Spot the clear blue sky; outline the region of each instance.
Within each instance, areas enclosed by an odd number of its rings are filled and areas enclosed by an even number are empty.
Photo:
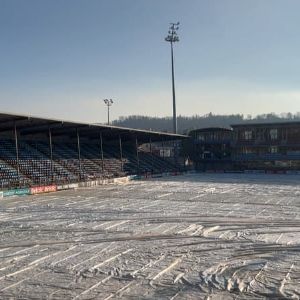
[[[300,112],[300,0],[294,0],[104,0],[0,0],[0,111],[6,111],[94,122],[106,122],[106,112],[102,98],[115,98],[111,118],[135,114],[164,116],[172,114],[170,58],[170,47],[164,40],[170,22],[180,21],[180,42],[175,45],[175,69],[178,114],[233,113],[256,114],[270,112]]]

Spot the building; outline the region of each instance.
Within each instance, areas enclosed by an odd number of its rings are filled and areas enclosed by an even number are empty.
[[[189,154],[189,158],[193,161],[195,169],[200,170],[208,170],[212,169],[216,170],[221,169],[219,170],[230,169],[231,167],[231,144],[233,132],[231,129],[216,127],[210,128],[204,128],[191,131],[189,135],[191,138],[190,145],[186,147]]]
[[[204,171],[213,170],[236,171],[253,170],[283,172],[288,171],[296,171],[300,170],[300,122],[287,122],[283,123],[253,123],[232,125],[231,129],[223,128],[203,128],[194,130],[189,133],[190,141],[184,141],[184,152],[191,160],[196,170]]]
[[[236,166],[241,169],[272,170],[300,170],[300,122],[287,122],[283,123],[268,123],[244,124],[232,125],[233,131],[233,139],[231,143],[232,147],[232,159]]]

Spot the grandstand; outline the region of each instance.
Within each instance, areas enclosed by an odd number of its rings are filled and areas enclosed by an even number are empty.
[[[156,155],[154,151],[146,152],[139,146],[148,142],[151,150],[152,143],[173,141],[185,139],[187,136],[182,135],[125,128],[95,124],[78,123],[68,121],[0,113],[0,188],[27,187],[39,185],[59,184],[83,181],[99,178],[111,178],[135,174],[171,172],[179,171],[180,167],[176,160],[168,160]]]

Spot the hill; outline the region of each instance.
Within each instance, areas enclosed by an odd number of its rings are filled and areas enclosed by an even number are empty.
[[[230,127],[231,124],[250,123],[261,123],[295,121],[300,121],[300,112],[295,114],[289,113],[283,113],[279,115],[273,113],[258,115],[254,117],[249,115],[245,116],[241,114],[223,115],[217,115],[210,113],[202,116],[198,115],[190,116],[178,116],[178,133],[186,133],[191,130],[194,129],[206,127]],[[113,125],[117,126],[160,131],[172,132],[172,117],[153,117],[137,115],[131,115],[133,116],[121,117],[117,120],[113,121]]]

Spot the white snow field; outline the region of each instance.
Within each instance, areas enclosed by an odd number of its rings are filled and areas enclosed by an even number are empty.
[[[142,181],[137,181],[122,185],[112,185],[33,196],[0,199],[0,299],[198,299],[300,299],[300,175],[195,174]]]

